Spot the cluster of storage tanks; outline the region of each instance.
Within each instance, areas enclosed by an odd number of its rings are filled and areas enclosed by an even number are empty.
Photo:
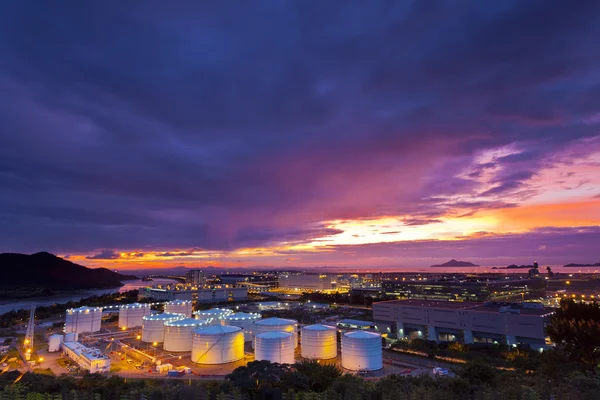
[[[244,357],[244,342],[252,342],[256,360],[264,360],[284,364],[294,363],[299,334],[297,320],[274,318],[261,319],[261,315],[257,313],[235,313],[228,309],[218,308],[193,312],[192,301],[175,300],[165,303],[165,312],[158,314],[152,314],[150,305],[137,303],[120,306],[119,311],[119,327],[125,329],[142,326],[141,341],[149,343],[163,343],[164,351],[175,352],[191,352],[191,362],[202,364],[218,364],[238,361]],[[349,370],[377,370],[383,368],[381,334],[364,331],[350,331],[341,335],[341,366]],[[302,327],[300,336],[302,357],[311,360],[325,360],[337,357],[338,351],[338,336],[336,327],[318,324]],[[65,333],[95,332],[100,330],[102,308],[80,307],[82,308],[67,310]]]

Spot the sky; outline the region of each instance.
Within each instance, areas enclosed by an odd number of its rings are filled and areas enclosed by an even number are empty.
[[[485,265],[539,262],[543,264],[600,263],[600,1],[519,0],[491,1],[317,1],[263,0],[248,2],[214,1],[168,3],[153,0],[120,2],[42,1],[7,1],[0,3],[0,252],[49,251],[88,266],[130,269],[172,265],[232,267],[343,267],[369,269],[418,268],[455,258]]]

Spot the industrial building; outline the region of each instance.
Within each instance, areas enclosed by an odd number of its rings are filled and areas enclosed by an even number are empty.
[[[157,300],[165,300],[169,301],[178,300],[185,300],[196,301],[200,303],[213,303],[233,301],[242,301],[248,299],[248,289],[244,287],[229,287],[225,285],[209,288],[201,288],[197,289],[183,288],[165,289],[148,287],[140,289],[139,294],[140,297],[151,298]]]
[[[543,298],[546,294],[546,285],[544,279],[502,279],[489,281],[465,280],[456,279],[452,280],[403,280],[383,281],[382,286],[383,293],[387,298],[456,301],[472,301],[476,302],[493,301],[518,301]]]
[[[109,357],[103,354],[99,349],[87,347],[78,342],[72,341],[67,341],[62,343],[62,349],[66,356],[67,356],[80,366],[80,368],[87,370],[91,373],[99,373],[108,372],[110,369],[111,362]]]
[[[547,348],[549,342],[546,337],[545,327],[553,310],[545,309],[540,303],[529,303],[511,304],[507,303],[445,302],[418,300],[379,301],[372,306],[375,323],[380,331],[395,334],[399,338],[422,338],[438,342],[447,341],[459,341],[467,344],[476,343],[504,343],[508,345],[527,345],[536,350]]]
[[[279,288],[284,290],[304,292],[317,292],[330,290],[334,288],[335,277],[331,275],[312,273],[283,273],[279,275]]]

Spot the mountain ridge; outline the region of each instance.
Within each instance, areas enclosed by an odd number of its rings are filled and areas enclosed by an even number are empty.
[[[29,255],[17,253],[0,253],[0,268],[2,272],[2,279],[0,279],[0,288],[4,289],[13,288],[29,288],[55,290],[69,290],[98,289],[122,286],[122,280],[136,279],[136,276],[120,274],[105,268],[92,269],[69,261],[47,252],[40,252]]]

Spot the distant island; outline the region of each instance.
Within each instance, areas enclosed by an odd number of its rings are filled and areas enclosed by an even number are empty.
[[[590,264],[580,264],[572,263],[570,264],[564,265],[564,267],[600,267],[600,263]]]
[[[46,252],[41,252],[30,255],[13,253],[0,253],[0,269],[2,273],[0,280],[0,298],[18,298],[53,295],[55,291],[81,290],[110,288],[122,286],[122,281],[126,280],[137,279],[137,277],[129,275],[123,275],[104,268],[91,269],[56,256]]]
[[[537,269],[537,266],[531,265],[519,265],[514,264],[504,267],[494,267],[491,269]]]
[[[458,261],[454,259],[451,260],[443,264],[435,265],[430,266],[434,268],[453,267],[479,267],[479,265],[474,264],[470,262],[462,261]]]

